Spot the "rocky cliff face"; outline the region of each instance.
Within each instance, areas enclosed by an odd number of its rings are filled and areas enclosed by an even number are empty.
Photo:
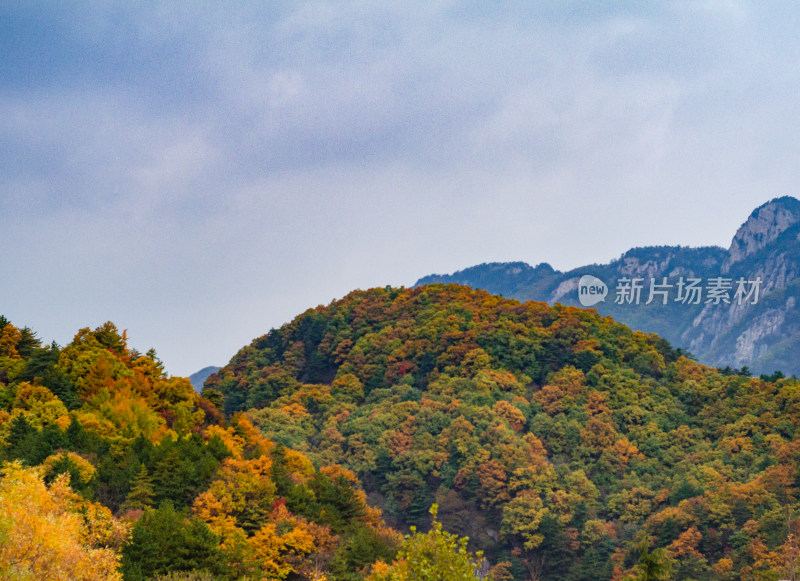
[[[771,201],[755,209],[735,234],[728,250],[721,248],[652,247],[632,249],[610,264],[585,266],[568,272],[555,271],[547,264],[534,268],[524,263],[498,263],[473,267],[452,275],[437,275],[420,280],[417,284],[437,282],[456,282],[522,300],[538,300],[578,305],[578,280],[585,274],[591,274],[606,282],[609,288],[608,300],[595,306],[600,313],[609,315],[637,329],[660,334],[676,346],[692,352],[702,362],[723,367],[748,367],[759,374],[780,370],[787,374],[800,374],[800,200],[784,196]],[[674,293],[667,305],[655,303],[646,306],[651,278],[660,284],[665,276],[673,286],[681,278],[700,278],[705,285],[711,278],[722,277],[730,280],[729,302],[685,304],[675,300]],[[622,277],[642,279],[641,304],[614,304],[615,287]],[[758,300],[739,303],[734,299],[736,283],[741,277],[746,281],[760,280]]]
[[[733,265],[757,253],[778,239],[780,235],[792,226],[800,221],[800,201],[790,197],[785,197],[774,200],[756,209],[739,229],[733,239],[729,251],[729,255],[723,267],[723,272],[728,272]]]

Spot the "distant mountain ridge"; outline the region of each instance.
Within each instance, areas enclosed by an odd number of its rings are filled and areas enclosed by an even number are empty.
[[[219,366],[208,366],[200,370],[189,376],[189,379],[196,392],[200,393],[207,378],[221,369]]]
[[[702,362],[720,367],[747,367],[757,373],[771,373],[778,369],[786,374],[800,374],[800,271],[800,201],[789,195],[770,201],[755,209],[736,233],[729,248],[668,246],[634,248],[607,264],[592,264],[561,273],[545,262],[534,267],[522,262],[480,264],[448,275],[435,274],[421,278],[414,286],[438,283],[454,283],[482,289],[510,298],[578,305],[578,282],[584,274],[593,275],[608,284],[608,297],[593,307],[604,315],[609,315],[635,329],[659,334],[676,346],[691,352]],[[730,279],[729,303],[714,303],[685,304],[674,300],[679,278],[701,278],[704,286],[712,278]],[[617,285],[624,278],[642,278],[641,304],[615,304]],[[759,297],[755,304],[739,304],[733,299],[737,280],[741,277],[747,281],[760,279]],[[651,278],[658,285],[666,276],[673,292],[666,306],[657,300],[646,306]]]

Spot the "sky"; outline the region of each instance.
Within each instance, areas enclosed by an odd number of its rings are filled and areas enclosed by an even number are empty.
[[[244,345],[306,310],[361,288],[412,285],[418,278],[491,261],[547,262],[559,270],[610,261],[632,247],[667,244],[727,246],[752,209],[777,196],[800,194],[800,66],[800,3],[727,1],[611,2],[267,1],[242,2],[2,2],[0,15],[0,311],[16,325],[31,327],[45,343],[67,344],[78,329],[113,321],[141,352],[154,346],[170,374],[186,376],[208,365],[224,365]]]

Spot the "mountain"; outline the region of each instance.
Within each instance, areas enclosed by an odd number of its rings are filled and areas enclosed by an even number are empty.
[[[694,354],[704,363],[720,367],[747,368],[757,373],[768,374],[778,370],[786,374],[800,375],[800,313],[796,307],[800,299],[800,201],[792,197],[781,197],[756,208],[735,234],[729,248],[667,246],[634,248],[610,263],[588,265],[565,272],[556,271],[547,263],[533,267],[523,262],[481,264],[447,275],[432,275],[421,278],[415,286],[436,283],[458,283],[523,301],[532,300],[580,306],[578,283],[583,275],[592,275],[608,286],[608,298],[592,307],[638,330],[657,333],[682,349]],[[706,293],[697,305],[677,300],[681,277],[686,284],[690,278],[701,279],[699,285]],[[641,301],[618,303],[618,291],[625,279],[638,279],[641,287]],[[761,280],[758,295],[740,303],[734,298],[740,277],[745,283],[743,290],[754,290],[749,281]],[[729,302],[709,300],[708,289],[719,277],[729,287],[726,298]],[[666,282],[667,304],[663,304],[663,295],[655,293],[653,302],[647,304],[652,280],[656,286]]]
[[[189,380],[194,388],[198,393],[202,390],[202,388],[206,380],[211,374],[215,373],[221,369],[217,366],[208,366],[200,370],[189,376]]]
[[[671,567],[674,580],[786,579],[800,562],[795,537],[800,530],[798,488],[800,481],[800,380],[793,378],[764,379],[724,373],[689,359],[656,334],[638,332],[590,309],[532,301],[523,303],[459,285],[434,284],[410,289],[385,288],[357,291],[326,306],[315,307],[243,347],[226,366],[208,379],[202,395],[221,404],[229,417],[243,415],[270,440],[306,455],[315,464],[340,464],[357,474],[371,504],[381,509],[389,524],[402,528],[427,525],[429,508],[437,504],[440,523],[449,531],[465,536],[506,579],[552,581],[601,581],[651,578],[643,568]],[[725,253],[713,248],[701,255],[724,262]],[[518,273],[537,285],[536,276],[520,266]],[[386,575],[378,579],[429,578]]]
[[[32,330],[15,326],[0,314],[0,580],[142,581],[146,580],[296,580],[363,581],[372,565],[391,562],[398,550],[400,535],[385,526],[378,512],[367,504],[366,495],[351,472],[338,465],[313,464],[307,456],[266,439],[243,414],[226,419],[213,402],[198,395],[186,378],[168,376],[153,350],[145,354],[129,347],[126,334],[109,322],[95,329],[80,329],[68,346],[42,345]]]

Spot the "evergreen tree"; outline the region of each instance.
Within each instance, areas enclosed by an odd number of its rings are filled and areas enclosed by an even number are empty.
[[[126,580],[139,581],[174,571],[200,571],[205,570],[219,576],[224,576],[226,572],[218,545],[218,540],[205,523],[193,517],[188,519],[180,512],[176,510],[170,502],[166,502],[159,509],[147,509],[132,530],[129,542],[122,549],[122,570]]]
[[[36,433],[35,429],[27,420],[24,414],[19,414],[11,421],[10,432],[7,441],[12,447],[20,445],[23,442],[30,436]]]
[[[36,333],[28,327],[25,327],[20,331],[21,335],[18,345],[17,343],[17,349],[21,357],[25,358],[29,358],[35,350],[41,347],[41,341],[36,337]]]
[[[125,501],[120,509],[121,511],[136,510],[143,510],[153,506],[154,491],[152,481],[149,476],[146,466],[142,465],[140,470],[136,477],[132,488]]]

